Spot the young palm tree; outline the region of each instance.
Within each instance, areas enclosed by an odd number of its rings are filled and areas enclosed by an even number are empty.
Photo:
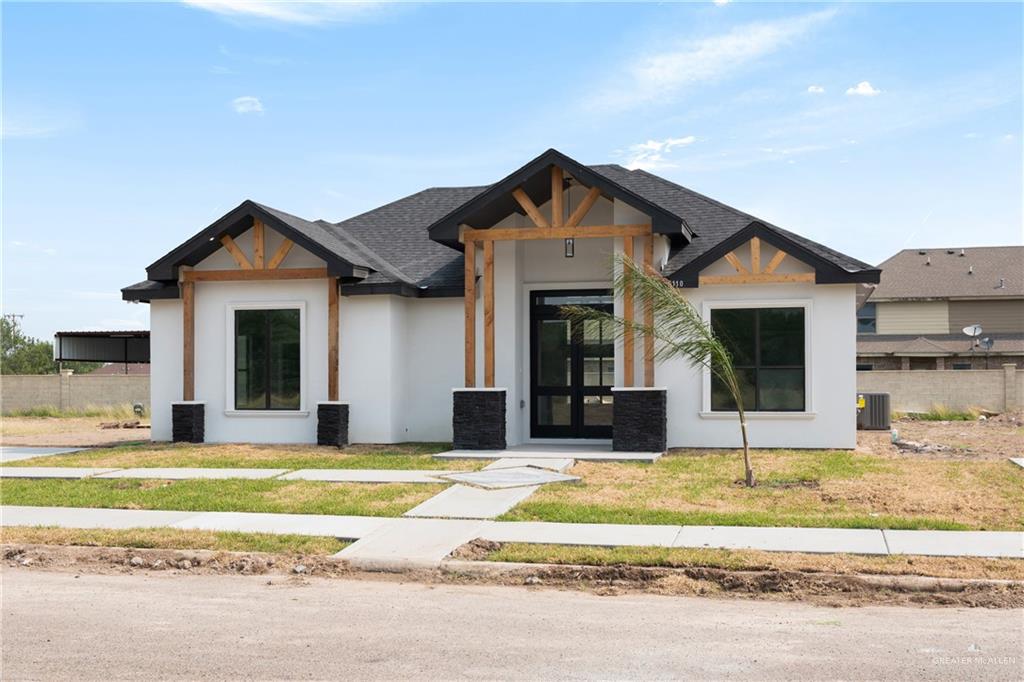
[[[729,392],[736,405],[743,445],[744,477],[747,486],[754,486],[755,482],[750,460],[745,414],[740,383],[728,351],[711,327],[671,283],[652,269],[647,270],[630,258],[620,254],[616,256],[617,272],[612,285],[619,296],[628,288],[632,288],[634,299],[642,306],[650,305],[654,313],[654,325],[648,326],[636,320],[627,320],[602,311],[580,306],[564,306],[561,313],[569,319],[581,321],[601,321],[611,323],[616,337],[620,338],[628,331],[641,338],[650,337],[655,341],[655,359],[659,361],[674,358],[682,358],[694,367],[707,367]]]

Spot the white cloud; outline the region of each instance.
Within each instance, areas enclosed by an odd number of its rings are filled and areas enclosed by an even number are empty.
[[[882,91],[873,87],[868,81],[862,81],[855,86],[851,87],[846,90],[846,95],[873,97],[879,95]]]
[[[729,4],[730,0],[713,0],[713,3],[718,6],[723,6],[727,4]]]
[[[606,111],[624,111],[655,102],[669,99],[700,83],[720,79],[796,41],[833,18],[838,10],[830,9],[780,20],[746,24],[723,34],[681,42],[668,49],[643,55],[630,62],[588,101],[591,109]]]
[[[35,253],[40,253],[49,256],[53,256],[57,254],[57,250],[51,247],[41,244],[33,242],[28,242],[16,240],[9,241],[10,246],[30,252]]]
[[[816,94],[820,94],[825,92],[825,87],[818,85],[810,85],[807,89],[808,93]]]
[[[262,102],[256,97],[251,96],[242,96],[232,100],[232,106],[237,113],[242,114],[255,113],[260,114],[264,113]]]
[[[663,140],[648,140],[647,142],[631,145],[627,151],[626,167],[632,170],[638,169],[651,170],[674,167],[673,163],[665,158],[676,148],[688,146],[696,142],[696,137],[691,135],[680,138],[667,138]]]
[[[292,2],[257,0],[182,0],[185,4],[231,18],[246,18],[285,23],[307,25],[317,25],[331,23],[343,23],[359,20],[380,9],[383,3],[375,2],[353,2],[298,0]]]
[[[979,137],[979,134],[975,132],[970,132],[966,134],[963,136],[967,139],[975,139]]]

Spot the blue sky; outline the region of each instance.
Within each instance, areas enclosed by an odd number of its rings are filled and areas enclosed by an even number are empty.
[[[458,4],[270,5],[230,0],[192,3],[3,4],[3,312],[20,314],[29,333],[47,338],[57,329],[148,327],[148,306],[121,303],[119,288],[144,278],[144,267],[248,197],[305,217],[339,220],[429,186],[493,182],[550,146],[587,163],[614,162],[647,169],[869,262],[878,262],[902,247],[1021,243],[1022,235],[1022,9],[1020,4]]]

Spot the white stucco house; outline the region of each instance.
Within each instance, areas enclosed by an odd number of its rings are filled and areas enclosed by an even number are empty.
[[[750,438],[755,447],[848,448],[855,446],[856,287],[880,279],[871,266],[649,173],[613,165],[585,166],[551,149],[493,185],[430,188],[341,222],[309,221],[248,200],[147,267],[147,280],[122,289],[124,299],[151,305],[152,438],[267,443],[453,441],[460,447],[488,448],[526,443],[613,442],[617,449],[738,446],[739,434],[732,405],[707,374],[678,360],[654,364],[650,347],[640,339],[613,340],[599,325],[575,325],[558,314],[564,303],[589,305],[641,318],[648,312],[611,292],[613,254],[624,252],[662,272],[725,338],[746,381]]]

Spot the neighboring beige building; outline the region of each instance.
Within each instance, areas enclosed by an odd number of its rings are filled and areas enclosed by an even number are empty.
[[[995,369],[1010,362],[1024,369],[1024,246],[905,249],[879,265],[882,277],[858,311],[857,370],[930,369]],[[981,334],[973,338],[964,333],[964,327],[981,326]]]

